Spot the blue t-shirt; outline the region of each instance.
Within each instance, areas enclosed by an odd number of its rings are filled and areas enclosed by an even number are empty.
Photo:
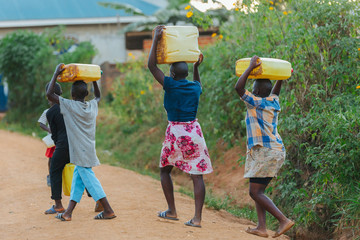
[[[184,122],[195,120],[197,112],[199,101],[200,96],[202,92],[201,86],[198,81],[189,81],[185,79],[175,81],[172,77],[165,77],[164,82],[163,89],[165,90],[164,101],[164,106],[167,112],[168,119],[169,121]]]

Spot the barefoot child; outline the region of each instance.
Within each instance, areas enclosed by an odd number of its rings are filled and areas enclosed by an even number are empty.
[[[98,111],[98,103],[100,100],[100,91],[96,82],[93,82],[95,99],[86,102],[84,98],[88,95],[87,84],[82,81],[78,81],[74,82],[71,89],[71,93],[73,100],[66,99],[58,96],[54,91],[54,87],[57,76],[61,73],[63,64],[59,64],[56,69],[47,92],[47,97],[52,101],[60,105],[60,109],[63,116],[67,128],[70,154],[71,163],[76,164],[74,171],[69,205],[65,212],[57,215],[56,218],[65,221],[71,221],[72,213],[77,203],[79,203],[86,188],[95,201],[99,201],[105,210],[95,216],[95,219],[111,219],[116,217],[108,202],[104,191],[99,181],[93,172],[92,167],[98,166],[100,163],[96,155],[95,142],[96,119]]]
[[[165,77],[163,72],[157,67],[156,56],[157,45],[165,26],[156,26],[154,37],[148,61],[148,67],[155,78],[163,87],[165,91],[164,100],[164,106],[167,112],[169,123],[166,132],[160,159],[160,172],[162,188],[168,205],[168,210],[159,213],[157,217],[173,220],[178,220],[174,199],[173,186],[172,180],[170,174],[173,167],[174,166],[185,172],[190,174],[194,184],[195,206],[195,214],[193,218],[184,224],[188,226],[201,227],[201,217],[205,194],[205,187],[203,179],[203,174],[207,174],[213,171],[205,141],[201,129],[200,125],[197,121],[196,117],[200,94],[202,92],[198,68],[204,57],[201,55],[198,62],[194,63],[194,72],[193,81],[186,80],[188,73],[188,65],[184,62],[179,62],[171,64],[170,73],[170,77]]]
[[[69,153],[69,149],[66,129],[63,117],[60,111],[59,105],[51,101],[50,100],[51,106],[46,113],[46,119],[49,124],[52,135],[52,138],[54,142],[56,147],[53,154],[51,158],[50,167],[51,197],[55,201],[55,205],[54,205],[49,209],[45,211],[45,214],[51,214],[60,213],[65,211],[62,204],[62,172],[66,164],[70,162]],[[58,96],[62,94],[61,86],[57,83],[53,86],[53,90]],[[46,87],[46,91],[48,91],[48,84]]]
[[[261,62],[257,63],[259,57],[253,56],[250,61],[250,65],[240,77],[235,85],[235,89],[246,105],[247,109],[246,121],[247,135],[247,154],[244,178],[250,178],[250,188],[249,190],[251,198],[255,201],[258,218],[258,224],[256,228],[252,229],[248,228],[245,232],[263,237],[268,237],[266,226],[266,210],[279,220],[280,225],[277,231],[273,237],[278,237],[290,229],[295,223],[287,218],[264,193],[265,190],[272,178],[276,176],[285,159],[285,149],[281,138],[277,130],[278,115],[280,111],[279,97],[282,81],[277,81],[273,89],[270,79],[256,79],[253,86],[253,92],[251,93],[244,88],[248,77],[253,69],[260,66]]]

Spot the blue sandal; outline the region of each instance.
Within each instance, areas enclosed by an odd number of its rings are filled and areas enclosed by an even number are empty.
[[[193,219],[190,220],[184,223],[186,226],[196,227],[201,228],[201,225],[198,225],[193,223]]]
[[[66,210],[63,208],[61,210],[57,210],[54,208],[54,204],[51,208],[45,211],[45,214],[51,214],[62,213]]]
[[[97,215],[94,217],[94,219],[99,220],[103,220],[116,218],[116,215],[115,214],[107,217],[104,216],[104,212],[103,211],[101,212]]]
[[[58,215],[54,217],[62,221],[71,221],[71,218],[64,218],[63,215],[65,213],[58,213],[60,214],[56,214]]]
[[[177,221],[180,219],[173,217],[168,217],[167,215],[167,211],[162,211],[164,212],[159,212],[158,215],[158,217],[170,220],[174,220]]]

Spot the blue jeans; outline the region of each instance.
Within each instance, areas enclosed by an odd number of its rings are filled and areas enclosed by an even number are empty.
[[[77,166],[75,166],[72,183],[71,191],[70,196],[70,200],[72,200],[78,203],[79,203],[81,199],[85,189],[86,186],[86,188],[96,202],[97,201],[105,197],[106,197],[106,195],[99,181],[96,177],[92,169],[93,168],[88,168]]]

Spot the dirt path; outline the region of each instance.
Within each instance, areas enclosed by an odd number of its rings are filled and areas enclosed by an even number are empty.
[[[84,195],[82,201],[75,209],[72,222],[61,222],[54,218],[54,215],[44,215],[43,212],[53,204],[50,198],[50,188],[46,186],[47,161],[44,155],[45,147],[41,141],[27,136],[0,130],[0,214],[0,240],[41,239],[187,239],[240,239],[244,240],[257,239],[265,239],[249,235],[243,231],[253,224],[246,220],[238,219],[225,212],[204,209],[202,228],[198,229],[184,226],[183,222],[191,218],[193,213],[193,200],[176,192],[176,200],[180,221],[176,222],[159,219],[156,215],[157,211],[166,209],[166,205],[159,181],[130,171],[115,167],[104,165],[94,168],[95,173],[100,180],[111,204],[118,217],[114,220],[98,221],[93,220],[94,214],[94,201]],[[64,205],[67,206],[69,198],[64,196]],[[288,239],[286,236],[278,239]]]

